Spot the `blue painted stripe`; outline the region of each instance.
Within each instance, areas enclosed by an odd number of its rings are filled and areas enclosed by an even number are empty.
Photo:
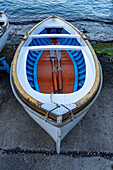
[[[58,38],[57,41],[61,43],[64,41],[64,38]]]
[[[30,54],[35,57],[37,58],[38,54],[39,56],[39,51],[35,52],[34,51],[30,51]]]
[[[29,75],[33,76],[33,71],[32,73],[29,69],[28,71],[28,67],[26,71],[27,73],[27,75]]]
[[[79,52],[79,56],[77,53],[76,57],[74,54],[74,57],[76,61],[81,59],[83,56],[82,52]]]
[[[74,38],[73,37],[71,45],[76,45],[76,39]]]
[[[28,56],[29,59],[30,57],[30,60],[35,61],[37,57],[32,55],[32,54],[29,53]]]
[[[38,38],[36,38],[36,45],[39,46]]]
[[[72,43],[72,38],[69,38],[67,44],[67,45],[71,45]]]
[[[84,61],[82,64],[78,66],[78,69],[80,69],[84,67],[85,65]]]
[[[35,46],[39,45],[37,43],[37,39],[36,38],[33,40],[34,46]]]
[[[84,80],[81,80],[80,82],[79,80],[78,87],[82,87],[84,83]]]
[[[53,40],[49,38],[41,38],[39,39],[42,44],[43,45],[47,45]]]
[[[27,75],[28,81],[34,81],[33,78],[33,76]]]
[[[64,29],[62,29],[61,34],[71,34],[68,32]]]
[[[36,41],[37,41],[37,45],[41,46],[42,45],[43,45],[39,38],[37,38]]]
[[[79,51],[71,50],[70,52],[77,66],[78,74],[78,81],[77,90],[81,89],[84,84],[86,75],[86,70],[84,58],[82,53],[79,49]]]
[[[27,58],[27,63],[29,63],[29,65],[33,66],[34,64],[34,62],[29,58]]]
[[[47,40],[46,42],[44,38],[40,38],[40,40],[43,45],[47,45],[48,44]]]
[[[82,52],[79,50],[74,52],[73,53],[73,57],[75,57],[80,56],[78,55]]]
[[[63,39],[63,42],[61,43],[62,45],[66,45],[69,39],[67,38]]]
[[[50,30],[50,34],[57,34],[57,29],[55,28],[51,28]]]
[[[85,81],[85,76],[83,79],[79,80],[78,81],[78,86],[82,86],[83,86]],[[82,84],[83,85],[81,85],[81,84]]]
[[[34,78],[34,83],[36,91],[40,92],[38,84],[37,75],[37,66],[40,58],[43,52],[44,51],[41,51],[38,56],[35,62],[34,67],[34,72],[33,70]]]
[[[81,68],[80,67],[79,72],[83,71],[86,71],[86,67],[85,66]]]
[[[29,80],[28,81],[30,85],[30,86],[34,86],[34,82]]]
[[[77,65],[73,57],[69,51],[67,49],[67,52],[69,55],[73,63],[74,68],[74,72],[75,76],[74,85],[73,92],[77,91],[78,81],[78,72]]]
[[[76,52],[75,50],[70,50],[71,55],[72,54]]]
[[[53,40],[49,38],[44,38],[46,42],[47,40],[48,44]]]
[[[82,86],[78,86],[78,90],[80,90],[81,89],[83,85]]]
[[[38,34],[47,34],[47,30],[45,29],[43,30]]]
[[[81,80],[85,78],[85,74],[80,74],[82,75],[79,75],[78,79]]]
[[[32,41],[29,45],[30,46],[34,46]]]
[[[31,51],[35,54],[39,54],[41,52],[39,51]]]
[[[81,74],[85,73],[85,69],[81,69],[80,71],[79,69],[79,74]]]
[[[76,61],[77,65],[79,65],[83,63],[84,62],[84,58],[79,58],[81,59]]]
[[[76,44],[77,46],[81,46],[81,45],[77,40]]]
[[[35,90],[35,86],[33,85],[30,86]]]
[[[33,70],[33,67],[27,63],[26,65],[26,69],[27,68],[31,70]]]

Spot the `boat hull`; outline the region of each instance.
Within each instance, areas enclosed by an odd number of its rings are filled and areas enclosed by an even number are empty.
[[[21,104],[30,116],[51,136],[56,143],[56,150],[59,155],[60,152],[60,144],[63,139],[67,134],[84,116],[87,112],[98,96],[100,92],[102,85],[102,70],[99,62],[94,51],[85,36],[81,33],[73,26],[60,18],[55,16],[53,16],[43,21],[36,26],[26,35],[18,48],[13,61],[11,69],[10,78],[11,86],[14,94],[17,99]],[[38,60],[40,64],[39,52],[47,51],[45,50],[66,50],[73,61],[75,67],[74,68],[75,71],[74,74],[76,78],[74,84],[76,81],[80,85],[78,80],[85,79],[80,90],[77,86],[76,90],[67,94],[50,94],[40,93],[39,88],[35,89],[36,81],[33,85],[33,78],[36,79],[37,75],[35,74],[37,66]],[[64,37],[65,39],[70,37],[76,39],[77,44],[73,45],[65,44],[67,45],[60,44],[62,45],[52,45],[48,44],[42,45],[37,45],[38,38],[49,38],[53,38]],[[47,22],[50,27],[50,23],[55,23],[58,28],[58,21],[60,25],[59,31],[65,27],[68,31],[71,30],[72,34],[57,34],[52,25],[51,31],[55,31],[54,34],[43,34],[37,33],[38,29],[43,31],[43,24],[45,26],[44,22]],[[73,54],[73,52],[82,51],[78,57],[74,55],[70,55],[70,50]],[[73,56],[75,56],[76,60],[77,61],[73,60]],[[79,69],[79,74],[76,75],[76,73]],[[34,59],[37,58],[37,60]],[[44,58],[43,61],[44,64]]]
[[[73,116],[71,120],[70,118],[69,121],[64,122],[66,123],[61,124],[57,124],[50,121],[46,119],[37,112],[35,111],[30,107],[23,102],[16,91],[14,86],[11,73],[10,74],[10,81],[12,89],[13,92],[16,98],[23,107],[25,110],[29,115],[31,117],[48,133],[52,138],[55,142],[56,144],[56,151],[59,155],[60,151],[60,148],[61,142],[64,138],[71,130],[72,129],[76,126],[79,122],[85,115],[93,104],[97,98],[101,90],[102,86],[103,78],[101,65],[99,63],[100,68],[100,72],[101,76],[100,85],[97,93],[91,102],[83,109],[78,112],[77,115]]]
[[[8,36],[8,32],[9,34],[8,26],[7,28],[0,38],[0,53],[2,51],[6,43]]]

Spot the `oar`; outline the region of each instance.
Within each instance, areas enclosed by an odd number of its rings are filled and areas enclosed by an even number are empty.
[[[54,50],[50,50],[50,56],[52,64],[52,75],[53,79],[54,93],[57,94],[58,93],[58,89],[57,80],[56,70],[55,65],[55,55]]]
[[[60,64],[61,58],[61,50],[56,50],[56,53],[58,61],[58,81],[59,93],[62,93],[63,89],[63,82],[62,73],[62,69]],[[59,45],[59,44],[58,43],[58,45]]]

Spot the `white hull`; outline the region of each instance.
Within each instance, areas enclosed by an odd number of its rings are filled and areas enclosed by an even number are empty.
[[[5,45],[8,37],[8,32],[9,24],[8,20],[6,16],[3,12],[0,12],[0,52],[1,52]]]
[[[32,111],[31,113],[31,110],[27,109],[24,107],[24,108],[31,117],[45,130],[53,139],[56,143],[56,151],[59,155],[60,151],[60,144],[63,139],[70,131],[84,116],[87,112],[88,111],[85,111],[78,117],[73,120],[68,124],[67,124],[62,127],[56,127],[53,125],[52,125],[44,120],[35,115]]]
[[[19,97],[16,92],[13,85],[12,80],[11,73],[10,76],[10,81],[13,92],[15,96],[20,103],[24,108],[29,115],[46,131],[52,138],[55,141],[56,145],[56,151],[59,155],[60,151],[60,146],[61,142],[64,138],[73,128],[85,115],[89,109],[95,101],[97,98],[100,92],[102,85],[103,79],[101,66],[100,65],[101,77],[100,86],[98,92],[95,97],[89,105],[87,106],[76,115],[73,118],[69,123],[65,124],[64,125],[60,127],[59,125],[59,127],[55,126],[52,122],[52,124],[49,122],[48,122],[39,114],[26,105]]]
[[[99,94],[102,86],[102,70],[99,62],[94,51],[93,50],[86,37],[81,33],[73,26],[65,21],[55,16],[51,16],[53,17],[48,18],[37,25],[26,35],[18,48],[13,60],[10,75],[10,80],[12,89],[15,96],[20,103],[31,117],[51,136],[56,143],[56,150],[59,155],[60,152],[60,144],[63,139],[67,134],[84,116],[95,101]],[[33,84],[37,80],[35,73],[36,68],[39,57],[34,58],[37,54],[37,52],[35,56],[32,51],[41,51],[40,56],[43,50],[67,50],[67,51],[71,50],[71,52],[76,51],[82,52],[82,60],[80,54],[74,61],[74,57],[70,53],[71,58],[79,71],[78,75],[76,75],[77,71],[75,67],[75,78],[76,76],[75,85],[77,81],[77,76],[79,76],[78,80],[83,80],[85,77],[85,81],[82,87],[78,90],[73,91],[73,93],[52,94],[40,93],[37,87],[37,84]],[[34,38],[44,38],[49,38],[60,37],[69,38],[75,38],[75,42],[79,42],[72,45],[68,43],[66,44],[60,44],[53,45],[49,43],[42,44],[40,40],[38,45],[36,40],[33,45]],[[59,25],[59,32],[62,28],[71,34],[51,34],[40,34],[40,32],[44,30],[49,28],[54,31],[54,28],[57,28]],[[80,68],[86,68],[86,76],[83,69]],[[30,60],[28,57],[30,53],[34,55],[30,56]],[[35,87],[36,86],[35,90],[31,87]]]
[[[7,29],[0,38],[0,52],[1,52],[5,45],[8,37],[8,31],[9,33],[8,29]]]

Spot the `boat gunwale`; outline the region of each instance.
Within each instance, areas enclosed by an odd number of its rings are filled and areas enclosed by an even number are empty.
[[[0,36],[1,38],[7,29],[8,24],[8,20],[5,14],[3,12],[2,15],[2,19],[4,16],[4,21],[5,19],[4,23],[5,24],[0,27],[1,28],[3,29]]]
[[[102,85],[103,78],[102,73],[102,69],[100,64],[99,63],[100,69],[101,78],[100,80],[98,88],[96,91],[96,93],[91,97],[93,98],[89,98],[91,99],[86,102],[88,103],[83,103],[83,104],[81,107],[80,105],[76,107],[76,108],[72,110],[74,112],[70,113],[70,111],[69,111],[62,115],[62,122],[60,123],[57,122],[57,117],[59,117],[59,115],[54,114],[50,112],[49,112],[47,116],[47,114],[48,110],[46,110],[40,107],[41,106],[37,107],[35,106],[37,105],[31,104],[31,107],[29,101],[28,102],[22,97],[24,96],[20,96],[22,95],[18,93],[18,91],[15,86],[11,75],[10,74],[11,84],[12,85],[14,94],[16,94],[17,97],[18,95],[17,100],[25,107],[29,107],[29,109],[32,109],[32,113],[35,115],[40,117],[41,115],[41,118],[45,120],[45,117],[48,116],[46,119],[46,121],[53,125],[57,127],[61,127],[67,124],[71,121],[77,118],[83,114],[84,112],[84,111],[88,110],[88,108],[92,105],[94,100],[96,100],[96,99],[98,96],[100,92]],[[38,114],[37,112],[38,110]],[[35,112],[37,113],[34,113]]]
[[[20,44],[19,47],[18,47],[13,60],[12,69],[12,76],[14,84],[16,88],[21,95],[22,96],[23,96],[26,101],[30,101],[29,102],[37,107],[41,106],[43,103],[35,99],[25,92],[25,91],[21,86],[18,80],[16,72],[16,68],[18,56],[21,49],[23,45],[28,37],[32,32],[35,28],[36,28],[41,24],[49,19],[53,18],[57,18],[61,20],[72,27],[72,28],[76,30],[84,40],[87,45],[89,48],[92,54],[94,60],[96,71],[96,75],[94,83],[92,88],[91,89],[85,96],[75,103],[77,106],[77,108],[79,108],[86,103],[91,99],[92,99],[92,96],[94,96],[98,90],[99,87],[100,77],[99,63],[96,55],[91,45],[84,34],[81,33],[78,29],[68,22],[56,16],[52,16],[48,18],[47,18],[36,25],[31,29],[29,33],[26,34],[23,38],[23,39]]]

